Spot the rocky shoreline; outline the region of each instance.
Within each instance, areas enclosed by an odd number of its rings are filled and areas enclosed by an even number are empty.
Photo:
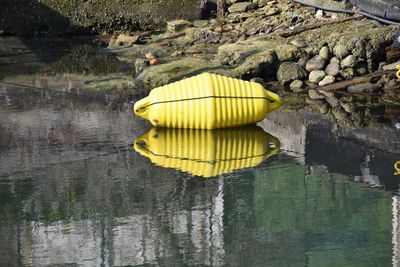
[[[149,89],[192,76],[205,71],[259,82],[282,95],[294,94],[294,97],[284,97],[285,107],[294,108],[306,105],[319,112],[333,116],[340,124],[360,127],[368,123],[365,108],[383,105],[396,106],[400,105],[399,83],[393,72],[396,68],[398,57],[388,57],[388,50],[397,50],[392,44],[399,27],[383,25],[378,22],[358,16],[326,12],[294,3],[290,1],[280,1],[230,2],[227,14],[222,18],[192,21],[180,20],[170,21],[165,32],[160,34],[147,33],[140,35],[123,35],[112,37],[107,48],[100,50],[104,54],[115,55],[121,60],[131,64],[135,68],[134,78]],[[370,79],[361,79],[355,82],[355,77],[363,77],[381,70],[383,75],[377,75]],[[324,90],[326,86],[340,86],[332,90]]]

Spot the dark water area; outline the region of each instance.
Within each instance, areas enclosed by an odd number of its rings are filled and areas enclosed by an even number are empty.
[[[328,118],[304,110],[275,112],[256,127],[211,131],[152,129],[149,124],[134,116],[130,105],[111,105],[107,101],[1,84],[0,89],[0,266],[305,266],[398,266],[400,259],[400,220],[399,177],[395,175],[394,163],[400,159],[399,131],[394,127],[341,128]],[[8,75],[3,79],[26,81],[26,77]],[[32,74],[34,80],[40,74]]]

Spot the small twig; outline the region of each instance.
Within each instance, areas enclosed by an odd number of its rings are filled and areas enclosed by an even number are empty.
[[[300,33],[305,31],[310,30],[324,26],[347,21],[352,20],[357,20],[363,18],[363,16],[361,15],[355,15],[353,16],[344,18],[336,20],[323,22],[310,24],[305,25],[293,30],[283,32],[279,33],[280,36],[286,38],[291,36],[296,35]]]

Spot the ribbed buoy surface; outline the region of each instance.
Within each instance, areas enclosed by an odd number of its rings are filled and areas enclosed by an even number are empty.
[[[265,132],[261,127],[251,127],[211,130],[180,129],[154,128],[134,141],[134,147],[136,151],[142,155],[147,157],[155,164],[163,167],[176,169],[196,175],[208,178],[237,170],[256,166],[261,163],[267,158],[279,152],[280,148],[280,143],[277,138]]]
[[[134,107],[135,113],[139,116],[149,120],[156,127],[208,129],[225,128],[253,124],[264,119],[267,114],[280,106],[281,101],[278,95],[266,90],[260,84],[208,73],[205,73],[160,87],[154,89],[150,92],[149,96],[137,102]]]

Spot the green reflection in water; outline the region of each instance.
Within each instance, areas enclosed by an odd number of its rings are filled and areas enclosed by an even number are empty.
[[[256,170],[253,176],[246,177],[249,182],[247,188],[243,185],[243,181],[237,182],[238,186],[232,188],[226,196],[225,239],[227,243],[229,264],[241,266],[391,266],[392,251],[391,234],[392,229],[391,198],[383,193],[364,188],[357,184],[345,180],[338,175],[319,171],[317,166],[306,172],[304,166],[296,163],[283,165],[268,169]]]

